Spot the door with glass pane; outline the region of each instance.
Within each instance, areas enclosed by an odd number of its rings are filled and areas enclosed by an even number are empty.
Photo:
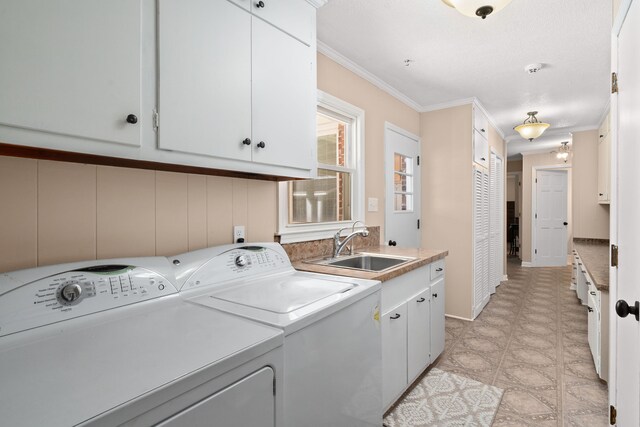
[[[420,174],[419,165],[420,141],[418,137],[386,122],[385,129],[385,184],[386,188],[385,213],[385,242],[390,245],[404,247],[420,247],[421,242],[420,219]]]

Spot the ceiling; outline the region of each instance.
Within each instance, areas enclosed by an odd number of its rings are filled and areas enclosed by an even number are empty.
[[[370,77],[420,111],[444,108],[477,98],[508,141],[508,155],[512,157],[522,152],[543,150],[570,139],[571,132],[597,128],[609,103],[610,39],[612,16],[612,2],[601,0],[514,0],[502,10],[484,20],[466,17],[437,0],[330,0],[327,4],[318,10],[318,29],[319,51],[329,52],[362,68]],[[552,125],[542,137],[531,142],[521,139],[512,127],[524,121],[527,111],[539,110],[538,119]],[[525,72],[524,67],[532,63],[543,63],[543,69],[533,75]],[[409,66],[404,65],[407,58],[411,60]]]

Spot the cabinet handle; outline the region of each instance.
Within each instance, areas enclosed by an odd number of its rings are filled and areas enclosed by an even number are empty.
[[[390,318],[391,320],[395,320],[401,317],[401,315],[397,313],[396,312],[395,316],[391,316]]]
[[[425,301],[425,298],[423,297],[421,298],[415,302],[421,303]]]
[[[481,158],[482,161],[486,161],[486,158],[484,157]]]
[[[481,132],[485,132],[485,129],[481,129],[480,128]]]
[[[588,312],[593,312],[593,309],[592,308],[588,306],[587,309],[588,307]]]
[[[594,296],[596,295],[596,292],[592,291],[590,291],[590,294]]]
[[[266,145],[264,141],[260,141],[257,145],[258,148],[265,148],[266,146]]]
[[[263,1],[259,1],[255,4],[257,8],[264,8],[265,6],[264,2]]]
[[[436,272],[440,272],[443,271],[443,268],[438,268],[437,267]]]
[[[603,193],[599,193],[599,196],[603,196]]]
[[[395,246],[398,244],[395,241],[391,240],[389,240],[389,246]]]
[[[126,118],[126,122],[130,124],[135,124],[139,121],[138,120],[137,116],[133,114],[129,114]]]
[[[434,295],[432,296],[436,298],[439,296],[437,295],[439,294],[435,293],[431,295]]]
[[[251,145],[251,139],[247,138],[245,138],[242,142],[242,144],[247,145]]]

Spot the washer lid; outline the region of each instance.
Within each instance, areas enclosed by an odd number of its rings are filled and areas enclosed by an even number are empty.
[[[233,287],[221,292],[212,295],[213,298],[277,313],[288,313],[335,294],[342,293],[353,288],[354,284],[336,282],[319,279],[298,278],[289,276],[285,278],[275,277],[269,280],[261,281],[243,286]]]

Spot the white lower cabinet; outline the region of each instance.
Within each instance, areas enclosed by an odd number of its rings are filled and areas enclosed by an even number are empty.
[[[430,362],[433,363],[438,356],[444,351],[445,343],[445,283],[444,278],[441,278],[431,285],[431,302],[430,307],[431,311],[430,338]]]
[[[431,289],[428,288],[413,297],[407,302],[408,320],[407,333],[409,338],[407,344],[408,349],[407,356],[407,375],[409,383],[414,380],[430,363],[430,349],[431,331],[430,327],[431,319],[430,306],[431,298]]]
[[[382,289],[382,348],[383,410],[388,409],[395,401],[411,384],[444,350],[445,337],[444,328],[444,260],[438,260],[433,263],[409,272],[385,282]]]
[[[384,314],[382,318],[382,343],[383,397],[383,404],[390,402],[402,393],[407,383],[407,304],[403,303]]]

